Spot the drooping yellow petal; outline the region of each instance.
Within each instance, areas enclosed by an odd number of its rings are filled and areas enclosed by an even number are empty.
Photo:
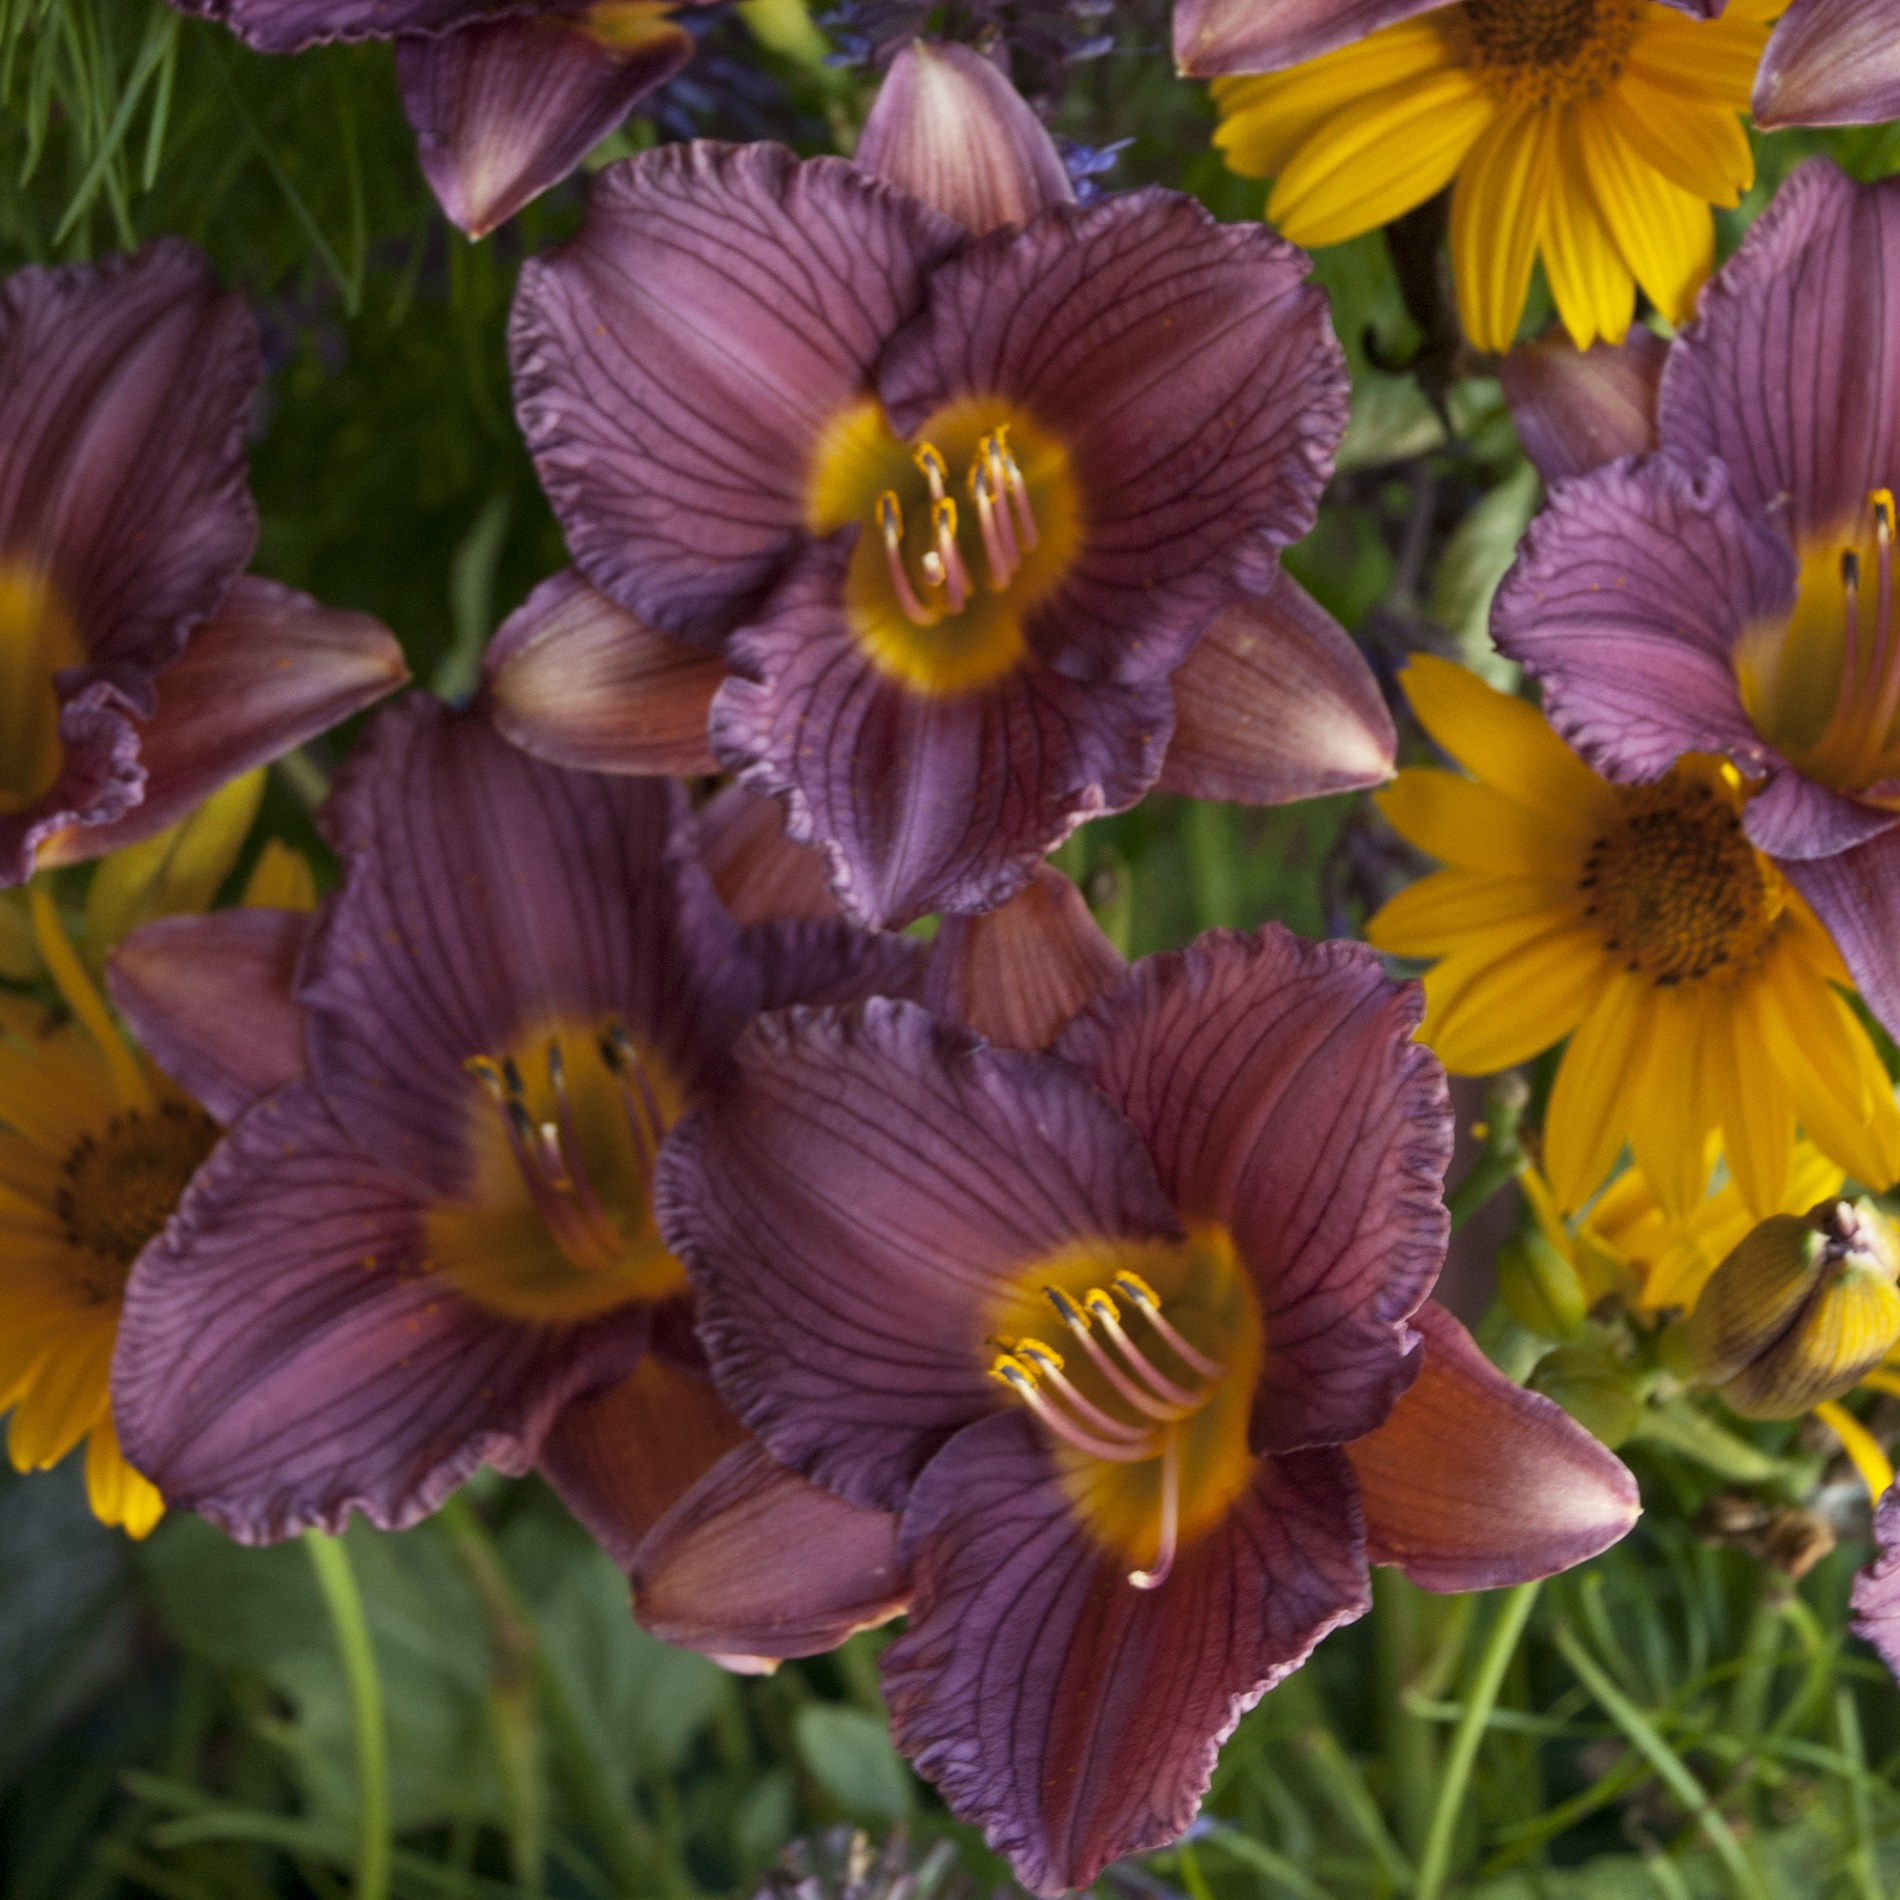
[[[1706,203],[1661,173],[1616,131],[1609,115],[1593,106],[1577,113],[1579,144],[1591,194],[1620,257],[1667,320],[1681,324],[1692,312],[1694,298],[1713,266],[1714,223]]]
[[[29,1053],[0,1042],[0,1127],[8,1128],[56,1162],[99,1122],[109,1119],[117,1104],[107,1085],[102,1063],[96,1070],[91,1088],[80,1086],[76,1063],[50,1061],[46,1047],[52,1037]]]
[[[1638,1052],[1638,1070],[1628,1100],[1629,1136],[1634,1159],[1660,1208],[1673,1218],[1684,1219],[1702,1198],[1709,1178],[1709,1135],[1715,1123],[1704,1079],[1706,1037],[1719,1011],[1710,1007],[1708,993],[1693,985],[1680,990],[1656,992],[1650,1019],[1650,1034]]]
[[[1381,226],[1428,199],[1459,174],[1495,119],[1496,104],[1468,73],[1449,66],[1360,99],[1328,117],[1284,163],[1267,205],[1267,218],[1295,243],[1316,246],[1341,242]]]
[[[1600,339],[1619,343],[1628,328],[1634,306],[1635,285],[1632,274],[1603,219],[1584,164],[1581,125],[1586,116],[1584,108],[1568,108],[1559,116],[1559,160],[1547,200],[1540,246],[1553,298],[1571,341],[1581,351]]]
[[[1758,1219],[1781,1210],[1791,1170],[1795,1135],[1794,1098],[1770,1051],[1763,1030],[1763,1011],[1753,1005],[1745,984],[1726,995],[1727,1009],[1712,1012],[1706,1053],[1713,1101],[1721,1123],[1724,1151],[1740,1198]]]
[[[1478,138],[1458,174],[1452,202],[1450,236],[1459,307],[1467,335],[1477,348],[1502,353],[1513,341],[1526,296],[1555,163],[1555,117],[1539,106],[1520,106],[1494,119]]]
[[[1434,767],[1407,768],[1374,796],[1376,804],[1391,826],[1416,847],[1445,863],[1462,869],[1545,878],[1567,874],[1574,880],[1593,835],[1587,816],[1574,822],[1568,833],[1495,787]]]
[[[1606,964],[1600,945],[1578,930],[1562,927],[1523,939],[1490,938],[1433,966],[1423,980],[1428,1012],[1419,1034],[1451,1073],[1488,1075],[1529,1060],[1567,1035],[1580,1022],[1602,982]]]
[[[1768,19],[1785,10],[1786,0],[1731,0],[1716,22],[1700,22],[1672,9],[1653,6],[1624,64],[1669,87],[1677,98],[1707,98],[1736,115],[1747,108],[1759,63],[1768,38]]]
[[[1581,809],[1612,811],[1614,801],[1605,784],[1553,730],[1539,711],[1521,699],[1492,687],[1470,669],[1422,652],[1411,657],[1399,678],[1412,709],[1431,738],[1475,776],[1545,815],[1570,836],[1576,829]]]
[[[1362,98],[1452,67],[1441,32],[1426,20],[1405,21],[1292,70],[1268,75],[1215,79],[1209,91],[1221,117],[1213,142],[1223,153],[1228,167],[1240,175],[1275,178],[1299,148],[1335,114]]]
[[[103,1524],[120,1526],[132,1538],[139,1541],[148,1535],[163,1515],[164,1501],[158,1490],[124,1459],[109,1408],[88,1436],[85,1467],[88,1496],[93,1513]]]
[[[30,890],[36,939],[43,957],[63,1000],[90,1036],[107,1064],[121,1104],[131,1110],[149,1110],[153,1105],[152,1093],[137,1059],[119,1032],[109,1011],[75,953],[43,884],[35,884]]]
[[[1610,130],[1663,175],[1705,203],[1732,209],[1754,180],[1753,155],[1734,110],[1702,104],[1634,59],[1598,104]]]
[[[8,1431],[8,1454],[16,1470],[46,1469],[63,1458],[96,1423],[107,1400],[109,1366],[116,1332],[110,1314],[102,1320],[88,1316],[70,1323],[52,1340],[29,1385],[16,1396]]]
[[[1538,878],[1516,873],[1498,873],[1455,869],[1432,873],[1395,894],[1367,923],[1367,940],[1391,954],[1419,957],[1447,955],[1466,947],[1498,926],[1511,930],[1533,918],[1546,927],[1579,918],[1581,900],[1573,877]]]
[[[1545,1171],[1559,1206],[1573,1212],[1587,1203],[1609,1173],[1629,1135],[1625,1118],[1629,1087],[1638,1067],[1639,1051],[1650,1030],[1652,987],[1643,979],[1618,970],[1604,985],[1565,1051],[1550,1097],[1545,1132]]]
[[[269,908],[306,912],[315,909],[317,898],[315,880],[308,859],[298,850],[273,837],[266,842],[246,882],[241,901],[244,907]]]

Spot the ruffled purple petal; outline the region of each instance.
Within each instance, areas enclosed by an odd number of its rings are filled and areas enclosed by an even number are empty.
[[[1637,1487],[1625,1465],[1547,1399],[1513,1384],[1492,1366],[1451,1313],[1428,1299],[1411,1321],[1424,1337],[1419,1375],[1381,1428],[1345,1447],[1363,1499],[1369,1562],[1398,1565],[1413,1582],[1426,1589],[1453,1593],[1497,1588],[1551,1575],[1594,1556],[1627,1533],[1641,1510]]]
[[[455,29],[496,10],[480,0],[175,0],[181,11],[222,23],[254,50],[267,53],[296,52],[317,44],[389,38],[400,32],[438,32]]]
[[[1751,111],[1761,127],[1874,124],[1900,117],[1900,35],[1895,34],[1893,12],[1885,0],[1793,0],[1771,36],[1757,74]]]
[[[1726,462],[1735,497],[1750,512],[1770,511],[1778,530],[1799,540],[1857,517],[1871,488],[1890,485],[1900,453],[1900,346],[1891,317],[1900,304],[1900,184],[1858,185],[1826,159],[1808,160],[1783,183],[1732,259],[1702,292],[1696,317],[1672,346],[1659,397],[1660,436],[1665,452],[1692,469],[1714,455]]]
[[[138,760],[145,773],[143,796],[116,820],[73,827],[50,839],[37,859],[42,868],[91,859],[151,837],[181,819],[229,779],[278,757],[386,697],[404,683],[409,675],[401,648],[385,627],[365,614],[327,608],[305,595],[263,577],[246,575],[234,581],[215,614],[191,632],[183,655],[158,677],[156,710],[138,725]]]
[[[1880,1501],[1874,1517],[1875,1555],[1856,1576],[1852,1588],[1852,1631],[1874,1647],[1896,1677],[1900,1680],[1900,1486],[1890,1487]]]
[[[1774,857],[1812,858],[1829,856],[1852,848],[1900,824],[1900,814],[1868,804],[1788,770],[1776,775],[1743,809],[1743,826],[1755,847]]]
[[[1283,570],[1265,597],[1240,601],[1218,614],[1172,679],[1176,722],[1156,790],[1210,800],[1269,805],[1375,785],[1392,776],[1397,737],[1377,681],[1349,634]]]
[[[772,1010],[801,1004],[816,1007],[841,1006],[881,996],[922,1002],[929,947],[901,934],[863,931],[838,918],[826,920],[796,920],[755,925],[746,931],[745,944],[761,975],[761,1009]]]
[[[137,806],[147,779],[139,758],[138,732],[123,696],[107,681],[91,682],[63,701],[59,729],[61,754],[59,775],[41,798],[15,812],[0,813],[0,887],[23,884],[34,872],[39,852],[76,826],[106,826]]]
[[[1569,479],[1626,456],[1646,453],[1657,447],[1657,392],[1669,347],[1649,329],[1637,323],[1619,346],[1601,342],[1579,352],[1560,325],[1535,342],[1508,351],[1498,373],[1524,450],[1547,484]]]
[[[1272,924],[1255,935],[1210,932],[1182,951],[1147,957],[1063,1033],[1054,1052],[1082,1067],[1135,1125],[1181,1218],[1225,1223],[1255,1283],[1267,1347],[1250,1429],[1255,1449],[1278,1451],[1357,1438],[1381,1424],[1418,1371],[1417,1337],[1406,1324],[1442,1267],[1449,1228],[1440,1193],[1453,1133],[1444,1074],[1430,1052],[1411,1039],[1423,1009],[1417,986],[1391,983],[1368,947],[1343,942],[1309,943]]]
[[[823,854],[786,838],[782,805],[733,785],[724,788],[699,809],[700,852],[720,900],[742,925],[791,920],[836,921],[842,914],[825,881]]]
[[[128,1283],[111,1376],[115,1418],[125,1455],[157,1484],[169,1504],[198,1511],[242,1543],[269,1542],[314,1524],[335,1533],[354,1509],[382,1528],[400,1528],[427,1514],[482,1461],[517,1475],[532,1463],[544,1433],[567,1400],[628,1370],[644,1344],[646,1311],[634,1306],[579,1327],[525,1326],[483,1315],[422,1268],[421,1201],[407,1176],[382,1166],[342,1133],[309,1083],[296,1083],[247,1112],[196,1178],[168,1229],[144,1252]]]
[[[1108,1861],[1174,1840],[1192,1821],[1222,1742],[1259,1696],[1301,1664],[1321,1637],[1370,1606],[1359,1513],[1345,1458],[1331,1450],[1261,1460],[1252,1484],[1219,1525],[1182,1547],[1166,1583],[1151,1592],[1131,1587],[1120,1564],[1075,1519],[1031,1421],[1013,1413],[963,1431],[923,1472],[904,1515],[901,1552],[914,1580],[909,1626],[885,1651],[880,1664],[896,1742],[960,1818],[980,1826],[1026,1887],[1045,1896],[1088,1885]]]
[[[485,655],[486,695],[495,725],[509,740],[547,762],[575,769],[664,776],[696,776],[716,771],[705,730],[712,697],[726,674],[722,662],[702,650],[647,626],[568,569],[543,582],[497,631]]]
[[[251,1104],[305,1073],[302,1013],[293,999],[293,979],[312,919],[303,913],[255,907],[159,918],[135,930],[111,953],[106,973],[112,1000],[142,1046],[171,1078],[220,1122],[232,1122]]]
[[[964,45],[916,40],[893,60],[857,142],[853,162],[911,193],[979,235],[1005,225],[1024,225],[1043,209],[1076,201],[1073,184],[1049,133],[996,64]]]
[[[407,33],[397,39],[394,58],[405,113],[416,132],[421,170],[450,220],[471,237],[479,239],[574,170],[597,142],[618,126],[641,96],[670,79],[690,58],[694,41],[681,25],[659,17],[627,39],[594,31],[587,17],[538,11],[513,17],[478,19],[448,34]]]
[[[1062,585],[1024,620],[1036,653],[1076,679],[1155,680],[1179,666],[1203,627],[1236,591],[1266,592],[1275,581],[1278,551],[1310,530],[1348,414],[1348,379],[1322,289],[1307,280],[1307,257],[1258,223],[1220,225],[1192,198],[1156,188],[1044,214],[1025,230],[980,240],[932,274],[928,310],[894,339],[878,370],[878,385],[895,428],[909,437],[942,405],[968,394],[1000,397],[1019,405],[1066,449],[1084,527]]]
[[[1595,767],[1613,779],[1644,780],[1660,776],[1685,751],[1725,753],[1755,777],[1767,774],[1780,762],[1756,734],[1743,707],[1731,660],[1734,641],[1747,622],[1786,614],[1794,600],[1796,566],[1785,540],[1738,507],[1719,462],[1691,474],[1664,455],[1618,463],[1558,488],[1532,527],[1493,604],[1494,642],[1539,680],[1549,721]]]
[[[1778,867],[1813,910],[1839,950],[1863,1000],[1890,1035],[1900,1039],[1900,828],[1889,828],[1864,843],[1827,857],[1778,859]]]
[[[847,547],[834,543],[814,546],[764,616],[727,643],[731,674],[714,699],[710,729],[714,753],[748,791],[785,800],[787,836],[823,848],[832,889],[845,912],[870,928],[897,928],[928,912],[986,910],[1019,891],[1044,856],[1087,819],[1135,804],[1160,772],[1172,721],[1167,682],[1083,685],[1030,658],[993,684],[953,695],[925,695],[880,672],[846,627],[841,602]]]
[[[1118,983],[1128,966],[1098,926],[1076,885],[1052,868],[1044,865],[1019,894],[994,912],[944,918],[931,945],[924,1001],[933,1013],[965,1023],[996,1047],[1045,1050],[1079,1010]]]
[[[700,1293],[700,1331],[722,1392],[777,1458],[859,1505],[895,1510],[927,1458],[957,1429],[998,1408],[984,1341],[986,1304],[1027,1261],[1085,1235],[1171,1235],[1178,1230],[1132,1129],[1072,1068],[1042,1056],[998,1050],[904,1002],[874,1001],[846,1011],[789,1011],[760,1019],[739,1043],[740,1083],[675,1127],[662,1152],[655,1201],[662,1234]]]
[[[757,976],[699,863],[681,789],[667,782],[572,772],[540,763],[506,742],[479,711],[457,714],[419,693],[382,713],[339,777],[324,823],[347,863],[343,888],[320,915],[298,979],[312,1072],[332,1109],[363,1147],[449,1198],[465,1188],[467,1059],[497,1052],[528,1024],[558,1016],[598,1022],[615,1016],[653,1044],[689,1093],[709,1076],[738,1024],[757,1007]]]
[[[642,1538],[727,1453],[750,1440],[703,1373],[688,1372],[649,1352],[627,1376],[566,1406],[542,1443],[538,1468],[580,1522],[622,1569],[630,1569]]]
[[[0,286],[0,550],[45,571],[75,626],[89,662],[120,684],[139,713],[149,712],[147,675],[176,658],[192,625],[213,611],[250,554],[257,525],[247,486],[242,436],[262,373],[256,326],[239,297],[219,293],[207,259],[183,240],[163,237],[133,254],[95,264],[21,270]]]
[[[576,562],[593,583],[643,619],[670,632],[709,637],[765,592],[803,536],[807,470],[823,429],[864,392],[884,341],[921,306],[928,269],[966,236],[954,222],[840,159],[799,160],[779,146],[699,143],[665,146],[605,170],[595,179],[583,231],[567,247],[523,265],[510,330],[518,418]]]
[[[905,1609],[910,1592],[898,1558],[898,1517],[852,1505],[778,1463],[753,1441],[728,1452],[642,1540],[631,1567],[637,1619],[649,1632],[670,1643],[728,1660],[767,1661],[826,1653],[857,1631],[884,1623]]]

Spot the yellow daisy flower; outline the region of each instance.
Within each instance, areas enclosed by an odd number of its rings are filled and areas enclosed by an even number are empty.
[[[48,1469],[85,1440],[85,1479],[94,1515],[142,1539],[163,1515],[161,1493],[122,1457],[110,1410],[109,1371],[124,1286],[141,1248],[163,1228],[190,1178],[218,1139],[219,1125],[124,1039],[41,884],[27,892],[36,959],[64,1002],[71,1021],[49,1028],[47,1011],[24,997],[0,993],[0,1413],[10,1411],[6,1452],[17,1471]],[[144,917],[204,907],[233,864],[261,795],[261,773],[227,785],[192,817],[150,841],[101,860],[90,885],[84,942],[95,967],[106,946]],[[308,910],[316,897],[307,862],[274,840],[260,857],[244,892],[245,903]]]
[[[1685,1219],[1704,1196],[1711,1140],[1719,1137],[1742,1204],[1758,1218],[1781,1208],[1790,1188],[1797,1119],[1822,1152],[1876,1191],[1900,1179],[1900,1109],[1873,1045],[1841,993],[1850,981],[1835,946],[1800,897],[1741,831],[1745,786],[1728,762],[1690,755],[1654,784],[1619,787],[1599,777],[1527,706],[1446,661],[1415,655],[1403,678],[1416,715],[1438,744],[1476,776],[1409,767],[1377,799],[1399,834],[1447,865],[1394,897],[1368,924],[1368,940],[1389,953],[1437,960],[1424,979],[1428,1008],[1421,1034],[1453,1073],[1489,1074],[1527,1060],[1568,1036],[1543,1129],[1545,1169],[1561,1209],[1581,1209],[1608,1176],[1626,1142],[1662,1208]]]
[[[1466,0],[1374,32],[1359,42],[1282,73],[1217,80],[1211,90],[1222,119],[1215,141],[1236,173],[1275,178],[1266,216],[1292,240],[1311,247],[1339,242],[1385,224],[1454,182],[1450,233],[1459,305],[1467,335],[1482,350],[1508,349],[1522,312],[1534,259],[1541,254],[1557,309],[1576,346],[1624,337],[1638,283],[1670,322],[1682,322],[1713,261],[1712,205],[1732,207],[1753,181],[1752,154],[1741,122],[1771,17],[1786,0],[1731,0],[1720,19],[1702,23],[1654,0]]]

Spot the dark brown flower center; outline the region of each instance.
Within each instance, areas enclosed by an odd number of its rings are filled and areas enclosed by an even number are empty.
[[[75,1290],[91,1303],[104,1304],[120,1299],[129,1271],[143,1248],[164,1227],[189,1181],[218,1139],[218,1125],[195,1104],[173,1099],[148,1110],[121,1112],[100,1132],[83,1136],[63,1158],[55,1209],[72,1251],[66,1265]]]
[[[1598,95],[1616,79],[1648,10],[1647,0],[1466,0],[1445,23],[1456,53],[1490,89],[1513,103],[1556,103]]]
[[[1624,960],[1627,968],[1665,987],[1746,969],[1772,937],[1785,900],[1778,876],[1746,839],[1736,804],[1698,776],[1679,769],[1653,785],[1616,788],[1621,818],[1593,842],[1578,883],[1587,897],[1586,912],[1602,928],[1606,948]]]

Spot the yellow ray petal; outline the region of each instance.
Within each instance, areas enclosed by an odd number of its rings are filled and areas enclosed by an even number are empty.
[[[94,1425],[107,1401],[109,1367],[116,1329],[108,1317],[105,1323],[85,1322],[70,1324],[58,1335],[29,1386],[16,1398],[8,1431],[8,1454],[17,1470],[45,1469],[58,1462]]]
[[[82,1136],[110,1120],[118,1104],[102,1087],[104,1075],[96,1070],[89,1086],[79,1078],[84,1074],[72,1064],[50,1061],[44,1044],[29,1054],[0,1042],[0,1124],[55,1162],[64,1157]]]
[[[1763,1035],[1763,1012],[1743,984],[1722,996],[1728,1007],[1711,1011],[1706,1054],[1713,1101],[1721,1123],[1724,1149],[1732,1179],[1744,1204],[1758,1220],[1781,1209],[1791,1171],[1795,1132],[1794,1099]]]
[[[1581,1021],[1610,968],[1599,943],[1573,929],[1559,929],[1522,941],[1502,942],[1494,955],[1481,950],[1446,958],[1423,978],[1428,1011],[1420,1034],[1450,1072],[1486,1075],[1528,1060],[1563,1038]]]
[[[1668,321],[1680,324],[1692,314],[1694,297],[1713,266],[1714,222],[1705,202],[1664,176],[1616,132],[1606,112],[1588,108],[1577,115],[1580,148],[1590,190],[1620,258]]]
[[[1637,1073],[1630,1095],[1628,1122],[1632,1154],[1659,1207],[1672,1219],[1686,1219],[1703,1197],[1709,1177],[1709,1136],[1715,1124],[1704,1080],[1704,1047],[1711,1015],[1707,991],[1692,985],[1655,993],[1650,1014],[1651,1032],[1638,1052]]]
[[[1603,219],[1584,164],[1580,124],[1587,115],[1576,108],[1562,113],[1559,136],[1560,159],[1547,200],[1540,247],[1554,300],[1569,337],[1580,351],[1600,339],[1619,343],[1628,329],[1634,307],[1635,286],[1632,274]]]
[[[1546,1175],[1560,1207],[1572,1212],[1584,1205],[1608,1175],[1628,1136],[1629,1089],[1637,1066],[1639,1048],[1648,1036],[1652,987],[1646,979],[1617,971],[1606,982],[1566,1049],[1552,1090],[1546,1122]]]
[[[88,1435],[85,1470],[89,1501],[95,1516],[104,1524],[120,1526],[134,1540],[146,1538],[164,1513],[164,1501],[158,1490],[123,1458],[109,1408]]]
[[[1282,73],[1259,76],[1236,76],[1214,80],[1209,91],[1221,119],[1213,140],[1231,170],[1246,176],[1275,177],[1298,149],[1335,114],[1367,96],[1422,79],[1435,70],[1450,70],[1453,64],[1440,31],[1430,23],[1414,19],[1374,33],[1363,40]]]
[[[1665,86],[1680,100],[1724,105],[1732,114],[1746,109],[1768,33],[1767,16],[1784,10],[1785,0],[1732,0],[1716,22],[1700,22],[1662,7],[1651,8],[1642,32],[1625,59],[1625,70],[1634,66],[1653,82]]]
[[[1587,814],[1578,814],[1566,828],[1500,790],[1437,768],[1421,767],[1404,769],[1391,784],[1375,794],[1375,803],[1394,829],[1421,850],[1455,868],[1549,879],[1563,877],[1575,881],[1595,833]]]
[[[1510,346],[1522,313],[1554,165],[1555,117],[1537,106],[1515,108],[1494,120],[1477,140],[1458,175],[1452,202],[1450,235],[1459,306],[1467,334],[1476,348],[1501,352]]]
[[[1454,869],[1429,874],[1394,895],[1367,924],[1367,940],[1395,955],[1438,956],[1455,952],[1500,926],[1509,928],[1534,918],[1547,927],[1581,919],[1582,900],[1573,877],[1538,878],[1515,873],[1497,873]]]
[[[1381,226],[1428,199],[1453,179],[1496,115],[1495,103],[1467,72],[1450,66],[1361,99],[1327,118],[1284,164],[1267,204],[1267,218],[1295,243],[1316,246],[1341,242]]]
[[[1754,180],[1753,155],[1734,110],[1702,104],[1633,60],[1596,104],[1612,131],[1662,174],[1705,203],[1732,209]]]

